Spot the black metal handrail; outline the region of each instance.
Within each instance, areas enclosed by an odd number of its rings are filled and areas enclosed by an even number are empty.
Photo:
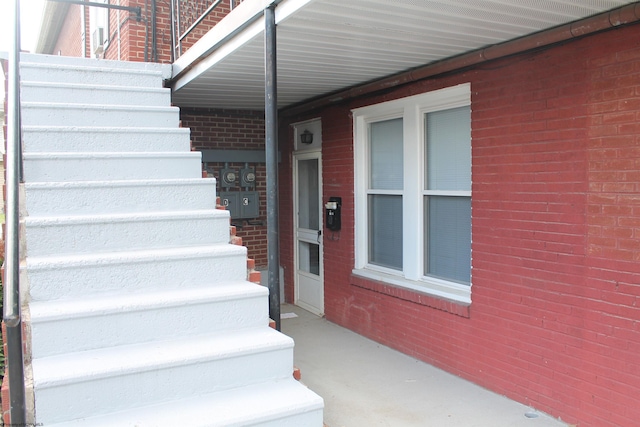
[[[117,4],[104,3],[92,2],[88,0],[47,0],[50,1],[64,3],[74,4],[86,6],[90,6],[110,9],[127,11],[136,14],[136,20],[141,22],[142,16],[141,11],[141,7],[135,7],[116,5]]]
[[[26,425],[26,413],[24,373],[19,274],[20,259],[19,230],[19,186],[22,181],[22,152],[20,106],[20,81],[19,72],[20,50],[20,19],[19,0],[12,0],[14,23],[9,59],[8,88],[6,167],[6,221],[4,293],[3,319],[6,330],[6,344],[7,352],[5,360],[6,371],[8,375],[9,387],[11,425]]]
[[[171,0],[171,18],[170,16],[171,27],[172,61],[175,61],[182,53],[182,42],[205,18],[221,4],[223,0]],[[230,9],[233,9],[239,0],[229,0]]]

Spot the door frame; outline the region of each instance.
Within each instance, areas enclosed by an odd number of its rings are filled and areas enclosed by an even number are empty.
[[[293,197],[293,248],[294,304],[317,315],[324,316],[324,257],[323,253],[324,221],[322,174],[321,125],[319,118],[308,122],[294,124],[296,149],[292,154],[292,169],[293,177],[292,181]],[[299,184],[298,180],[299,166],[298,161],[317,159],[318,165],[318,201],[319,229],[321,233],[316,240],[319,247],[319,271],[318,280],[321,287],[320,302],[320,307],[315,307],[300,300],[300,275],[307,275],[308,273],[300,272],[299,242],[309,242],[310,238],[301,239],[299,235],[299,200],[298,196]],[[299,142],[299,135],[309,128],[313,129],[314,139],[312,146],[304,147]]]

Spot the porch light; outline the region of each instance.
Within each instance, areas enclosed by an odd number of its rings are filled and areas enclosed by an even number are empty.
[[[305,129],[300,136],[301,143],[306,144],[311,144],[313,141],[313,133]]]

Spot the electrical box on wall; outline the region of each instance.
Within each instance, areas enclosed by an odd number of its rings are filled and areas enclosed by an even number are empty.
[[[234,212],[239,214],[240,210],[240,202],[239,194],[241,193],[235,192],[222,192],[218,195],[220,196],[221,205],[225,207],[229,211],[232,218],[234,218]]]
[[[256,177],[255,168],[251,167],[246,167],[240,170],[240,175],[241,187],[250,188],[255,188],[255,183]]]
[[[221,192],[220,195],[221,203],[230,213],[231,219],[255,218],[259,217],[259,193],[256,191],[235,191],[231,192]]]
[[[236,186],[236,182],[238,177],[237,171],[233,169],[227,168],[223,168],[220,172],[220,177],[219,182],[222,188],[231,188]]]
[[[258,192],[254,191],[245,191],[240,193],[240,218],[255,218],[259,216],[259,197]]]

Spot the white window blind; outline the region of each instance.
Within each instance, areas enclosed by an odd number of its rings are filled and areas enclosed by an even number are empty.
[[[368,198],[369,262],[376,265],[401,270],[403,249],[402,230],[403,226],[402,215],[403,163],[403,118],[389,120],[372,123],[370,127],[370,142],[369,149],[370,163],[369,167],[370,175],[370,189]],[[389,194],[379,194],[381,190],[396,190]]]
[[[426,159],[427,171],[426,194],[424,202],[425,222],[425,249],[424,266],[426,275],[467,284],[470,282],[471,236],[471,204],[470,197],[454,193],[447,196],[447,192],[471,191],[471,149],[470,106],[458,108],[434,112],[426,114]],[[430,194],[430,190],[436,190],[437,194]]]

